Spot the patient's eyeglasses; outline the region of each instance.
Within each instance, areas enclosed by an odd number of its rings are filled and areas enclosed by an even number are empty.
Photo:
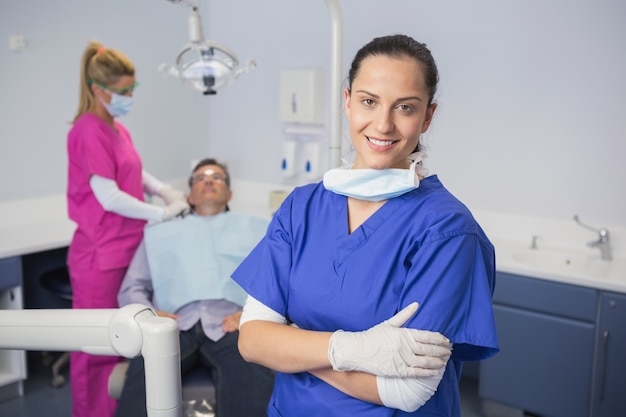
[[[203,172],[195,175],[191,178],[191,184],[192,186],[209,178],[216,182],[222,183],[226,184],[226,176],[216,172],[211,169],[208,169]]]

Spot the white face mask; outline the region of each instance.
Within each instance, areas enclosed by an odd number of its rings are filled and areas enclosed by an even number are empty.
[[[111,92],[111,100],[108,104],[102,100],[102,102],[106,109],[109,114],[113,117],[118,117],[126,115],[132,107],[133,103],[133,96],[127,96]]]
[[[324,188],[338,194],[366,201],[382,201],[399,196],[419,187],[419,174],[424,176],[428,173],[419,164],[426,155],[420,152],[416,152],[408,157],[412,162],[409,169],[384,169],[380,170],[368,169],[334,168],[326,172],[323,179]]]

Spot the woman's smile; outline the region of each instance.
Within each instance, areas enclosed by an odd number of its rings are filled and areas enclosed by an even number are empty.
[[[383,147],[388,148],[399,141],[398,140],[382,139],[378,139],[373,137],[367,136],[366,137],[369,142],[377,147]]]

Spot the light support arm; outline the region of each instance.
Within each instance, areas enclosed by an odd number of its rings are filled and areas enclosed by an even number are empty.
[[[204,38],[200,13],[197,5],[187,1],[181,1],[192,9],[188,20],[189,38],[190,42],[182,48],[177,57],[175,65],[161,64],[159,70],[174,78],[178,78],[186,84],[206,95],[213,95],[230,84],[242,74],[247,72],[256,67],[256,63],[253,59],[248,61],[245,66],[240,66],[239,60],[234,52],[223,45]],[[168,0],[173,3],[182,4],[180,0]]]
[[[120,355],[131,359],[140,354],[145,358],[146,404],[149,417],[182,417],[182,407],[179,335],[178,328],[175,321],[169,318],[158,317],[150,308],[140,304],[133,304],[117,309],[53,309],[0,310],[0,349],[52,350],[57,351],[80,351],[96,355]]]
[[[197,1],[181,0],[167,0],[170,2],[176,4],[181,4],[181,3],[187,6],[194,8],[194,7],[197,8],[199,4],[200,3],[196,0]]]
[[[341,10],[339,4],[339,0],[325,0],[330,13],[331,43],[330,74],[330,95],[331,99],[330,108],[330,133],[329,156],[329,168],[335,168],[340,166],[341,156],[341,142],[342,98],[341,90],[342,84],[342,63],[343,27]]]

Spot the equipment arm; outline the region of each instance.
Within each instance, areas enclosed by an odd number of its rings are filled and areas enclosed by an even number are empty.
[[[182,409],[179,336],[176,322],[170,318],[159,317],[148,307],[138,304],[131,304],[119,309],[53,309],[0,310],[0,349],[52,350],[57,351],[80,351],[96,355],[119,355],[129,358],[142,354],[145,362],[146,392],[148,417],[181,417]]]

